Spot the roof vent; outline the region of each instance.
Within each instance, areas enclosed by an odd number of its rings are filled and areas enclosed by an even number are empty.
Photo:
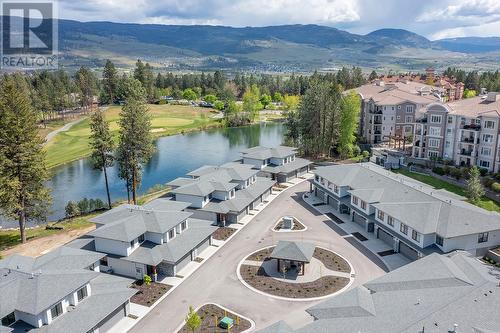
[[[457,332],[458,324],[454,323],[456,324],[453,324],[453,329],[454,330],[450,331],[456,333]]]

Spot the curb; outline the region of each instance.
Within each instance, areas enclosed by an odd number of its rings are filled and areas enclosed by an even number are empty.
[[[344,257],[333,251],[319,246],[315,246],[322,249],[333,253],[337,255],[343,259],[348,263],[351,270],[349,281],[349,283],[341,289],[333,293],[326,295],[317,297],[307,298],[291,298],[269,294],[255,288],[247,283],[242,277],[240,273],[240,269],[243,263],[247,257],[262,250],[276,246],[274,245],[270,246],[267,246],[250,253],[244,258],[238,264],[236,273],[239,281],[246,287],[251,290],[257,293],[271,298],[285,301],[296,302],[311,302],[315,301],[322,300],[335,296],[347,290],[353,283],[355,279],[355,272],[353,267],[349,261]]]

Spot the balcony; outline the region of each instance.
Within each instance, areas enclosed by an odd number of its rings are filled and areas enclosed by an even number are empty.
[[[380,124],[378,125],[382,124],[382,119],[380,117],[376,117],[373,119],[373,123],[376,124]]]
[[[462,128],[463,129],[465,130],[478,131],[481,129],[481,126],[476,124],[466,124],[468,125],[463,125]]]
[[[374,134],[378,135],[376,134],[380,135],[381,133],[381,131],[380,130],[376,130],[375,129]]]
[[[468,150],[462,149],[459,153],[460,155],[467,156],[472,156],[473,151],[472,150]]]
[[[475,144],[475,142],[474,137],[462,137],[460,141],[460,142],[464,143]],[[479,143],[479,139],[478,138],[477,143]]]

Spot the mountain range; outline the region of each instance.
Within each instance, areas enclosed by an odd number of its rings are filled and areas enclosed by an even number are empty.
[[[286,72],[297,71],[325,70],[354,65],[367,69],[391,70],[422,70],[429,66],[440,68],[454,66],[466,69],[498,69],[500,61],[500,37],[480,38],[473,37],[446,39],[431,41],[421,35],[402,29],[380,29],[364,35],[355,34],[331,27],[316,25],[289,25],[239,28],[222,26],[194,25],[166,25],[99,22],[81,22],[69,20],[59,20],[59,49],[64,67],[74,67],[82,65],[101,66],[104,59],[110,58],[121,66],[131,66],[139,58],[149,62],[156,66],[174,70],[215,69],[213,68]]]

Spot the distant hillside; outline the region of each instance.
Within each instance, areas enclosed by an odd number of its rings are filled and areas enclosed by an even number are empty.
[[[233,28],[235,27],[193,25],[189,26],[117,23],[105,22],[80,22],[60,19],[59,26],[61,61],[65,67],[90,66],[101,66],[104,59],[111,59],[122,66],[132,66],[139,57],[158,67],[163,67],[170,70],[233,69],[285,72],[306,71],[338,68],[344,65],[355,65],[368,69],[421,70],[430,65],[437,67],[462,64],[466,69],[468,64],[478,64],[474,56],[466,56],[451,47],[449,42],[444,41],[432,42],[420,35],[402,29],[381,29],[365,35],[360,35],[330,27],[315,25],[286,25],[278,26]],[[498,67],[498,59],[481,53],[481,65],[487,68]],[[492,47],[489,42],[482,46],[476,43],[478,48]],[[473,44],[469,43],[469,48],[473,49]]]
[[[442,39],[435,42],[436,44],[445,49],[456,52],[472,53],[495,52],[500,51],[500,37],[484,37],[480,38],[476,37],[464,37],[460,38],[454,38]]]

